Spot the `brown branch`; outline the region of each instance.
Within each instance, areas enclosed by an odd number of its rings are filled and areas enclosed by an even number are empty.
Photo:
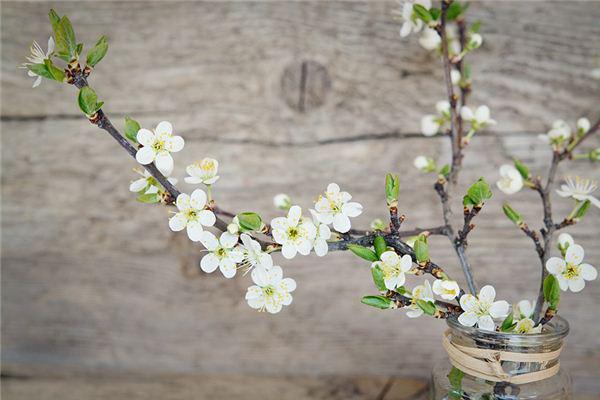
[[[462,229],[458,233],[455,241],[456,245],[466,247],[467,243],[467,235],[474,229],[475,225],[471,223],[472,219],[482,210],[482,206],[476,205],[469,209],[468,207],[464,207],[464,224]]]

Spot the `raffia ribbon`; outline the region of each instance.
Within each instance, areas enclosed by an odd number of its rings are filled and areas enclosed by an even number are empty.
[[[560,367],[558,360],[552,367],[544,368],[552,361],[557,360],[562,350],[562,346],[557,350],[551,352],[537,353],[521,353],[477,348],[464,346],[452,343],[449,337],[451,331],[447,330],[443,336],[443,345],[453,366],[470,375],[493,382],[507,382],[515,384],[523,384],[542,380],[553,376],[558,373]],[[531,372],[517,375],[512,375],[505,372],[500,361],[527,362],[539,363],[541,367],[540,371]]]

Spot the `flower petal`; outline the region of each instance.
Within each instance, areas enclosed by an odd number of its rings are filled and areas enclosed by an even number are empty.
[[[294,279],[290,278],[284,278],[286,279],[282,279],[280,283],[279,282],[280,287],[285,288],[288,292],[292,292],[296,289],[297,285]]]
[[[171,230],[177,232],[182,230],[186,227],[187,221],[187,220],[182,213],[178,213],[169,219],[169,226]]]
[[[145,188],[148,184],[147,180],[145,178],[141,178],[131,182],[129,189],[132,192],[138,192]]]
[[[494,331],[495,329],[495,325],[493,320],[491,316],[487,315],[483,315],[478,318],[477,324],[480,329],[488,331]]]
[[[341,233],[345,233],[349,231],[351,227],[351,223],[349,218],[345,215],[341,213],[339,213],[334,216],[333,221],[333,225],[334,229]]]
[[[137,142],[144,146],[150,147],[154,144],[155,140],[155,134],[151,131],[147,129],[142,128],[137,132],[136,137]]]
[[[163,175],[170,176],[173,170],[174,162],[172,157],[169,152],[165,151],[160,151],[162,152],[157,153],[154,160],[156,166]]]
[[[154,151],[151,147],[143,147],[138,150],[136,154],[136,158],[137,162],[143,165],[147,165],[153,162],[156,156],[155,152]]]
[[[208,227],[214,225],[216,221],[216,217],[214,213],[212,211],[208,210],[203,210],[198,213],[198,219],[201,224]]]
[[[488,303],[492,303],[496,297],[496,293],[494,288],[490,285],[485,285],[487,286],[482,287],[479,293],[478,298],[480,301]]]
[[[195,209],[202,209],[206,204],[207,200],[207,196],[205,192],[201,189],[197,189],[192,192],[192,193],[190,197],[190,206]]]
[[[171,135],[173,131],[173,128],[171,123],[167,121],[161,121],[156,127],[155,129],[156,135],[161,136]]]
[[[584,255],[584,250],[582,246],[580,245],[575,244],[573,245],[568,247],[565,256],[565,260],[566,262],[571,264],[578,265],[583,261]]]
[[[576,278],[568,280],[568,285],[569,289],[573,292],[580,292],[585,286],[585,280],[581,277],[576,277]]]
[[[224,277],[228,279],[233,278],[236,274],[236,265],[230,259],[226,258],[223,258],[219,264],[219,268]]]
[[[503,300],[499,301],[493,302],[489,309],[489,314],[494,318],[502,318],[507,316],[509,312],[509,307],[510,309],[509,303]]]
[[[582,278],[588,281],[594,280],[597,278],[598,274],[596,268],[589,264],[585,263],[580,265],[581,270],[580,275]]]
[[[360,204],[356,202],[351,202],[344,204],[342,207],[342,213],[348,216],[349,217],[356,217],[360,215],[363,211],[363,206]]]
[[[464,313],[463,313],[458,316],[458,320],[462,325],[470,327],[474,326],[477,323],[478,319],[477,315],[473,311],[469,311]]]
[[[475,311],[478,307],[479,306],[479,302],[476,297],[470,294],[464,294],[460,299],[460,305],[462,309],[466,312],[468,312]],[[473,324],[475,323],[474,321]]]
[[[560,273],[566,265],[566,263],[563,259],[556,257],[552,257],[546,261],[546,267],[547,271],[554,275],[556,275]]]
[[[312,243],[308,240],[306,239],[302,239],[297,245],[297,249],[300,254],[303,255],[307,255],[309,254],[312,247]]]
[[[225,231],[220,236],[219,241],[221,245],[225,248],[229,249],[234,247],[238,242],[238,236]]]
[[[269,283],[268,279],[267,270],[263,268],[254,268],[251,273],[251,277],[254,283],[259,286],[263,287],[268,285]]]
[[[219,265],[219,260],[214,254],[210,253],[208,253],[201,259],[200,266],[203,271],[207,273],[211,273],[215,271]]]
[[[170,152],[177,152],[181,151],[184,147],[184,139],[180,136],[173,136],[165,139],[165,148]]]
[[[203,229],[202,225],[199,221],[195,220],[196,221],[188,221],[187,226],[187,234],[190,240],[196,242],[200,241],[201,238],[204,230]]]
[[[282,269],[280,266],[274,265],[267,271],[269,282],[270,284],[277,285],[281,282],[283,275]]]
[[[282,247],[282,255],[287,259],[291,259],[295,257],[297,252],[297,250],[295,246],[289,243],[285,243]]]
[[[200,236],[200,240],[199,240],[206,249],[210,251],[215,251],[219,246],[219,242],[215,235],[212,233],[208,231],[203,231]]]
[[[299,206],[295,205],[289,209],[287,217],[289,226],[296,226],[298,223],[300,219],[302,212],[301,214],[301,209]]]
[[[410,270],[412,267],[412,259],[410,255],[406,254],[402,256],[402,258],[400,260],[400,269],[402,272],[406,272]]]
[[[328,245],[325,239],[316,239],[314,243],[314,250],[316,255],[320,257],[321,257],[325,256],[328,252]]]

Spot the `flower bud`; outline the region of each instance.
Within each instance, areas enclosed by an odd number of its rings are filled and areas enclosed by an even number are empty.
[[[432,158],[421,155],[415,158],[413,164],[417,169],[423,172],[427,173],[432,172],[436,170],[436,166],[435,162]]]
[[[291,206],[291,199],[287,194],[281,193],[273,197],[273,203],[276,208],[282,210],[288,210]]]

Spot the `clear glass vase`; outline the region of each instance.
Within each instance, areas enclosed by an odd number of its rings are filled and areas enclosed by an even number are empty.
[[[561,367],[556,375],[539,381],[522,384],[510,384],[506,382],[492,382],[467,374],[452,366],[448,359],[434,366],[432,374],[432,383],[430,395],[431,400],[486,400],[499,399],[506,400],[535,399],[555,400],[562,399],[571,399],[571,382],[569,374]],[[460,345],[484,349],[505,351],[519,353],[545,353],[559,350],[569,330],[569,326],[566,320],[556,316],[544,328],[542,333],[525,335],[519,334],[484,331],[474,328],[463,326],[454,319],[449,319],[447,323],[449,327],[449,338],[452,342]],[[502,361],[502,369],[512,376],[541,370],[540,362],[524,362]],[[558,361],[547,363],[548,368]]]

